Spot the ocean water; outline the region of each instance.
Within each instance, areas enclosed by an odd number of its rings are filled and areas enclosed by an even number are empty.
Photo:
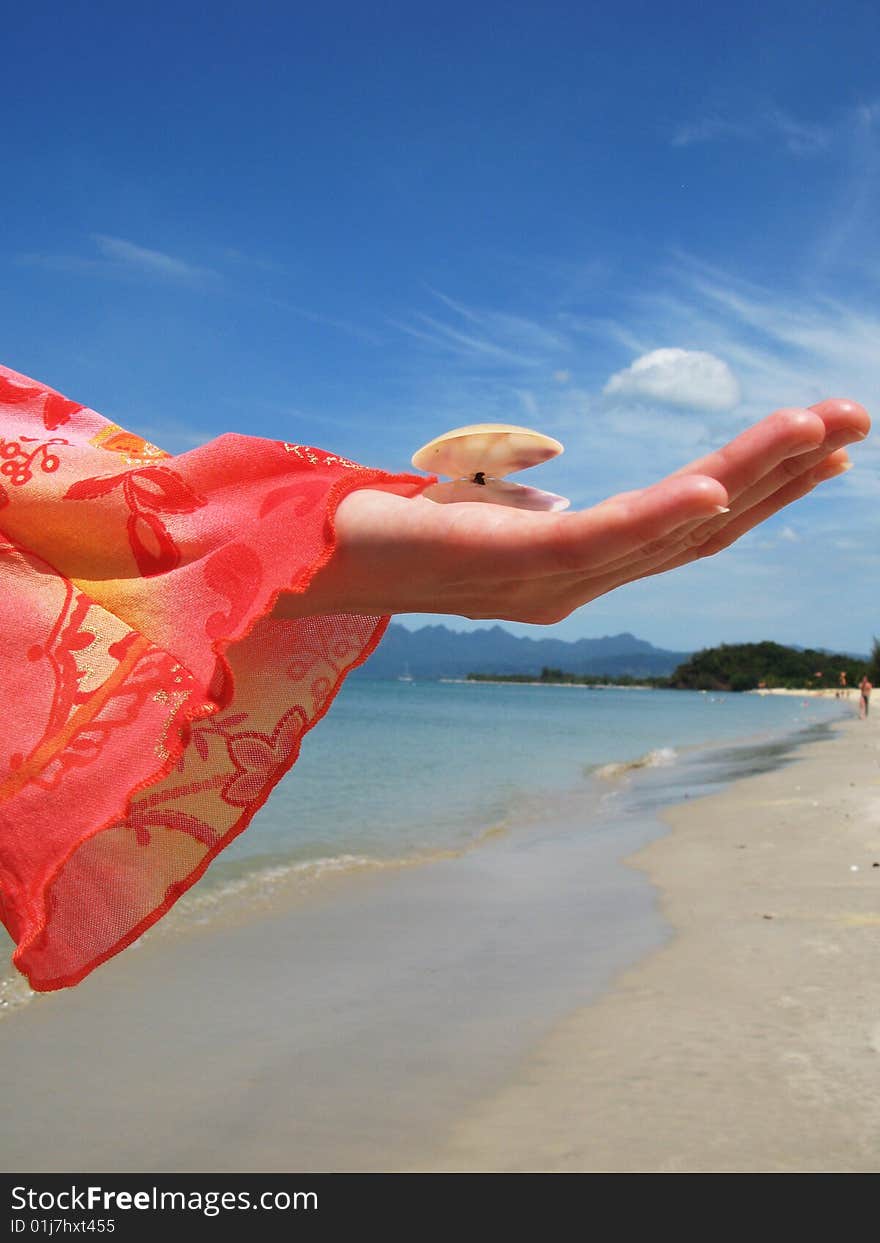
[[[545,901],[558,900],[567,851],[591,851],[590,836],[596,841],[597,860],[620,858],[657,830],[656,807],[709,791],[738,775],[783,763],[800,740],[816,735],[854,708],[846,701],[780,696],[454,682],[352,680],[345,684],[327,716],[305,739],[300,757],[251,824],[148,936],[173,936],[188,926],[211,924],[235,908],[245,913],[263,908],[280,893],[317,892],[328,875],[417,865],[476,850],[505,839],[527,874],[542,866],[546,874]],[[3,935],[7,963],[0,963],[0,1014],[12,1011],[32,996],[22,977],[7,965],[12,943]],[[555,845],[542,865],[549,834]]]
[[[725,744],[749,742],[756,754],[802,730],[833,720],[848,709],[841,701],[802,697],[455,682],[350,681],[344,686],[327,717],[305,738],[300,759],[247,829],[213,866],[216,882],[259,868],[324,866],[361,860],[406,860],[470,848],[486,836],[538,821],[561,802],[580,798],[586,814],[618,779],[642,767],[676,769],[701,759],[708,763]]]

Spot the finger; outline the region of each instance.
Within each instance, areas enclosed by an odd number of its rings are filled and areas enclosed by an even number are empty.
[[[545,576],[592,570],[638,552],[648,544],[661,540],[677,529],[716,515],[727,506],[727,492],[716,480],[694,474],[674,480],[667,480],[641,491],[618,495],[586,511],[554,516],[555,520],[542,541],[533,541],[536,557],[529,556],[519,567],[525,578],[535,573]]]
[[[689,547],[685,547],[665,565],[652,569],[651,573],[656,573],[685,564],[696,559],[713,555],[734,543],[744,535],[795,501],[808,494],[821,484],[839,476],[848,471],[852,465],[845,450],[839,450],[825,458],[813,471],[790,481],[772,496],[737,516],[732,514],[730,519],[722,528],[706,533],[700,532],[700,538],[696,540],[693,533],[688,541]]]
[[[825,421],[818,413],[807,409],[788,408],[777,411],[748,429],[725,446],[673,473],[672,478],[695,473],[712,477],[721,482],[733,500],[785,460],[815,450],[823,444],[826,433]]]
[[[619,570],[625,571],[628,576],[634,567],[639,567],[644,564],[661,564],[683,548],[693,546],[699,531],[701,540],[707,537],[725,523],[727,516],[731,511],[729,507],[719,514],[702,515],[684,523],[661,537],[649,541],[640,549],[637,559],[632,553],[601,564],[596,567],[601,575],[611,574]]]
[[[807,471],[811,470],[836,450],[865,439],[870,429],[870,419],[866,411],[859,404],[846,399],[831,399],[809,408],[821,417],[825,426],[825,436],[822,444],[815,449],[786,460],[762,478],[759,485],[762,494],[746,494],[746,498],[753,503],[772,493],[777,488]],[[735,504],[741,505],[741,497]]]
[[[857,439],[865,439],[871,428],[871,419],[864,407],[851,399],[836,398],[824,400],[808,408],[821,417],[826,427],[826,440],[838,431],[850,429],[857,433]]]
[[[830,452],[864,438],[870,428],[870,419],[863,407],[847,399],[829,399],[806,411],[792,410],[778,411],[723,449],[669,477],[664,483],[691,475],[697,465],[720,471],[722,461],[731,487],[741,486],[741,490],[730,502],[731,515],[738,517],[776,494],[794,479],[806,475],[826,459]],[[715,520],[703,513],[680,524],[656,523],[640,552],[654,562],[669,556],[672,536],[677,541],[688,538],[701,527],[703,539],[707,539],[729,521],[726,515]],[[612,541],[606,539],[602,553],[593,557],[589,570],[599,569],[603,575],[614,572],[619,566],[630,575],[633,569],[633,545],[628,543],[622,553],[614,555]],[[626,494],[610,503],[628,502],[635,494]],[[742,486],[751,470],[755,480],[747,488]],[[605,509],[601,504],[592,512],[600,516]],[[562,573],[569,573],[573,566],[568,561]]]
[[[833,398],[810,407],[810,411],[821,419],[826,433],[818,447],[779,459],[776,466],[768,466],[768,459],[763,462],[764,473],[738,495],[732,496],[730,507],[732,518],[738,517],[788,485],[793,480],[815,469],[837,449],[864,439],[869,432],[871,423],[868,413],[858,402],[843,398]],[[706,537],[731,521],[726,516],[709,523],[699,520],[675,532],[676,539],[688,536],[691,532],[704,525]],[[774,435],[792,425],[792,420],[780,418],[788,411],[777,411],[764,425],[775,421],[778,425]],[[742,461],[744,435],[724,450]],[[750,445],[745,445],[745,452],[757,451],[762,442],[755,435]],[[701,460],[704,466],[709,463],[716,454]],[[660,548],[645,549],[650,553],[661,552]],[[750,432],[762,431],[759,424]],[[777,452],[781,451],[784,443],[778,443]],[[799,442],[788,440],[788,446]],[[684,472],[689,472],[693,467],[685,467]]]
[[[751,489],[751,504],[736,503],[724,521],[710,521],[698,525],[682,541],[691,546],[706,544],[721,532],[731,537],[718,546],[723,548],[786,506],[806,495],[820,483],[845,473],[853,466],[844,447],[813,461],[811,470],[802,472],[793,479],[780,475],[777,488],[765,494],[763,489]]]
[[[655,487],[619,496],[581,513],[558,515],[517,514],[494,506],[482,506],[479,523],[469,505],[446,506],[442,544],[454,551],[461,569],[514,577],[544,577],[611,566],[618,560],[628,562],[634,552],[647,546],[651,553],[665,551],[665,537],[672,531],[706,519],[715,513],[711,504],[703,504],[710,496],[719,507],[731,495],[730,507],[744,510],[775,493],[796,474],[808,470],[842,439],[862,438],[871,425],[865,410],[853,401],[834,399],[818,404],[815,409],[780,409],[718,451],[674,473]],[[699,495],[674,487],[688,480],[696,482]],[[713,480],[722,487],[714,495],[707,491]]]
[[[653,488],[617,497],[584,514],[564,515],[565,527],[557,527],[550,558],[544,545],[540,556],[562,581],[548,606],[548,620],[562,618],[590,600],[629,582],[673,569],[722,550],[772,515],[850,467],[844,445],[864,438],[870,430],[870,419],[862,406],[846,399],[831,399],[806,410],[779,411],[716,453],[689,465]],[[669,492],[670,485],[684,479],[699,479],[701,469],[713,472],[714,482],[740,490],[730,507],[730,516],[716,517],[701,507],[689,510],[693,496]],[[571,587],[562,585],[578,563],[589,570]],[[519,586],[527,599],[533,592],[533,582],[510,583],[512,596]],[[559,531],[568,538],[559,544]]]
[[[815,468],[813,474],[814,486],[840,476],[852,469],[853,464],[845,450],[840,450],[832,454]]]
[[[806,495],[819,485],[846,472],[852,465],[844,448],[829,455],[812,470],[790,481],[771,495],[738,515],[732,513],[730,522],[709,537],[705,544],[700,545],[701,555],[712,555],[733,543],[749,531],[795,501]]]
[[[824,420],[825,438],[818,448],[784,460],[731,501],[729,518],[725,516],[717,520],[692,523],[690,531],[685,528],[675,532],[677,538],[686,537],[699,528],[706,538],[778,493],[783,488],[831,459],[835,451],[864,439],[870,429],[870,420],[865,407],[847,399],[832,399],[811,408]],[[830,480],[835,475],[824,475]],[[845,456],[839,462],[848,461]],[[814,479],[811,488],[819,480]]]
[[[848,445],[863,439],[865,434],[848,416],[837,410],[837,416],[826,423],[826,438],[818,448],[784,460],[733,499],[730,506],[731,518],[707,525],[707,531],[716,530],[758,506],[765,500],[774,496],[796,479],[807,476],[837,451]],[[824,403],[850,406],[855,403]]]
[[[822,483],[846,473],[852,465],[844,448],[827,456],[809,473],[788,482],[773,495],[740,515],[693,523],[676,532],[664,550],[659,550],[636,561],[630,560],[604,567],[596,574],[585,576],[576,590],[582,604],[629,582],[664,572],[714,554],[729,546],[749,531]]]
[[[694,472],[710,474],[725,484],[734,504],[744,491],[772,472],[786,473],[789,479],[808,469],[829,453],[842,446],[865,438],[871,427],[871,419],[862,405],[850,399],[827,399],[806,409],[782,408],[743,433],[727,446],[683,468],[675,474]],[[822,422],[822,434],[815,418]]]

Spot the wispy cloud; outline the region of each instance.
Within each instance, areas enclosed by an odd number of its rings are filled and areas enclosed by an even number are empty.
[[[236,247],[224,247],[221,253],[222,259],[241,268],[255,270],[267,273],[284,273],[284,265],[264,257],[246,252]]]
[[[682,147],[723,139],[734,139],[751,140],[756,136],[754,127],[740,121],[735,121],[713,113],[696,120],[679,125],[672,134],[671,141],[673,146]]]
[[[270,304],[291,314],[296,317],[317,325],[329,327],[374,345],[381,345],[381,338],[364,324],[332,316],[292,303],[285,299],[267,295],[264,300]]]
[[[190,281],[217,276],[212,270],[198,266],[162,251],[148,248],[126,239],[104,234],[94,234],[93,239],[100,253],[110,260],[166,279]]]
[[[562,324],[574,334],[604,342],[611,340],[632,354],[636,355],[646,353],[650,347],[650,343],[638,334],[631,325],[623,324],[618,320],[602,315],[575,314],[564,310],[559,317]]]
[[[845,152],[845,168],[835,187],[826,225],[819,233],[809,259],[813,268],[822,275],[843,269],[849,275],[865,272],[870,275],[870,257],[877,252],[877,202],[880,195],[880,101],[860,105],[853,113],[842,147]],[[880,269],[874,268],[875,279]]]
[[[47,270],[105,277],[137,276],[183,284],[202,284],[219,280],[219,273],[210,268],[198,265],[160,250],[149,248],[127,239],[105,234],[93,234],[90,239],[97,254],[73,255],[68,254],[30,253],[18,255],[18,262],[30,266],[42,267]]]
[[[821,217],[823,223],[804,258],[804,265],[817,276],[827,277],[833,273],[878,279],[880,270],[871,257],[877,252],[877,204],[880,193],[880,98],[868,98],[840,111],[821,124],[799,118],[772,103],[759,110],[743,109],[742,115],[712,113],[681,124],[667,136],[674,147],[686,147],[713,142],[744,142],[781,147],[796,157],[825,156],[836,175],[818,188],[825,205]]]
[[[420,311],[413,313],[409,320],[389,319],[389,323],[404,333],[468,364],[482,363],[493,366],[504,364],[523,370],[550,370],[550,360],[569,352],[570,343],[564,331],[536,318],[492,309],[471,307],[436,289],[429,289],[433,297],[453,314],[453,318],[443,318]]]
[[[469,361],[490,359],[494,362],[502,362],[519,367],[530,367],[535,365],[535,360],[517,353],[488,339],[456,329],[450,325],[424,313],[415,313],[416,323],[389,319],[389,323],[407,335],[439,350]]]
[[[239,273],[224,278],[220,271],[122,237],[106,234],[93,234],[90,239],[96,253],[86,255],[21,253],[17,258],[18,263],[51,271],[112,279],[138,279],[196,288],[223,288],[227,295],[275,307],[293,317],[342,332],[372,345],[380,345],[383,339],[367,325],[317,311],[247,285],[240,274],[247,270],[261,273],[282,271],[277,265],[230,248],[223,251],[221,258]]]
[[[665,269],[665,274],[677,283],[677,292],[667,293],[659,305],[650,292],[637,299],[650,316],[653,303],[664,317],[672,312],[676,327],[699,333],[704,342],[725,342],[719,353],[728,353],[727,342],[739,357],[741,366],[752,373],[750,380],[763,388],[781,369],[783,376],[799,377],[798,390],[817,386],[827,392],[827,383],[842,379],[865,384],[869,400],[879,395],[880,313],[854,296],[848,301],[813,291],[808,294],[784,293],[743,279],[679,251],[675,253],[675,266]]]
[[[807,155],[819,153],[825,150],[833,143],[834,131],[826,126],[801,122],[781,109],[775,107],[767,115],[765,121],[769,134],[777,134],[791,153],[799,155]]]
[[[42,269],[46,271],[87,275],[102,275],[111,270],[111,265],[94,257],[36,252],[22,252],[15,256],[14,262],[22,266]]]
[[[673,129],[669,139],[674,147],[683,147],[722,141],[758,142],[777,142],[792,154],[799,156],[819,155],[839,146],[855,128],[875,119],[880,110],[874,101],[867,101],[841,112],[835,121],[822,124],[801,119],[782,108],[771,103],[760,109],[744,107],[741,116],[711,110],[705,115],[680,124]]]
[[[706,350],[724,359],[734,368],[742,390],[742,402],[731,414],[714,419],[714,435],[725,435],[783,405],[810,405],[829,397],[852,397],[876,413],[880,408],[880,316],[871,305],[814,294],[808,298],[763,287],[678,252],[674,263],[659,274],[660,293],[648,288],[633,299],[632,316],[639,336],[697,342]],[[880,438],[875,434],[853,454],[858,468],[833,485],[851,500],[880,497]],[[658,421],[657,440],[663,435],[663,424]]]
[[[670,249],[630,293],[607,300],[601,292],[563,313],[552,296],[517,309],[517,316],[469,306],[446,293],[439,300],[452,316],[447,326],[495,347],[491,357],[464,346],[438,355],[439,344],[450,339],[412,315],[407,322],[415,340],[427,337],[420,359],[424,392],[417,405],[431,413],[430,434],[467,422],[526,422],[561,438],[566,454],[541,467],[535,484],[571,497],[574,508],[582,508],[615,492],[646,485],[723,443],[752,422],[783,406],[807,406],[827,397],[849,396],[880,412],[880,320],[875,299],[845,301],[817,290],[828,287],[810,270],[802,276],[809,293],[751,281],[679,249]],[[605,625],[630,628],[668,646],[774,638],[854,651],[867,649],[876,603],[877,550],[876,517],[880,503],[880,434],[851,451],[857,467],[758,528],[720,558],[700,562],[677,573],[634,584],[590,606],[589,621],[577,614],[556,629],[577,638],[588,623],[596,634]],[[724,377],[728,400],[682,406],[679,390],[636,383],[641,359],[646,380],[660,359],[683,367],[677,379],[690,382],[688,367],[698,355],[711,362],[705,375]],[[846,587],[846,610],[828,607],[828,572]],[[533,347],[524,366],[518,322],[527,323]]]
[[[469,306],[449,294],[436,295],[454,318],[415,313],[397,326],[427,347],[420,362],[423,394],[416,404],[428,411],[435,431],[466,422],[527,422],[559,437],[568,446],[565,456],[542,468],[544,486],[570,496],[576,507],[594,502],[613,491],[644,485],[717,446],[780,406],[809,405],[829,396],[850,396],[880,411],[880,317],[871,307],[814,293],[803,297],[749,281],[682,251],[673,249],[636,290],[615,300],[613,316],[560,312],[553,302],[540,312],[533,306],[516,313]],[[833,510],[836,498],[871,506],[880,495],[880,437],[875,435],[853,453],[858,468],[826,487],[811,520],[821,525],[826,504]],[[613,371],[604,360],[619,361]]]

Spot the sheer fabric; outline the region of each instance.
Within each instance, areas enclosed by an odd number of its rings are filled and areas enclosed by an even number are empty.
[[[342,614],[278,621],[269,616],[280,590],[301,592],[334,551],[334,510],[346,493],[365,486],[416,496],[433,479],[371,470],[311,446],[231,434],[174,457],[38,382],[0,366],[0,916],[18,945],[13,960],[36,990],[69,987],[134,940],[167,910],[250,820],[297,757],[304,734],[325,714],[348,672],[368,658],[390,619]]]

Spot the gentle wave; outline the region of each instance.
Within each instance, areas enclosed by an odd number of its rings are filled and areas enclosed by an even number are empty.
[[[217,883],[197,886],[186,893],[169,913],[150,930],[149,936],[175,935],[184,926],[205,926],[219,916],[265,909],[283,893],[307,893],[315,885],[332,877],[358,873],[400,869],[454,856],[464,852],[449,850],[398,858],[386,858],[346,853],[257,868],[242,875]]]
[[[309,893],[317,885],[331,878],[362,873],[401,870],[463,856],[506,835],[510,828],[504,821],[487,827],[467,843],[459,847],[423,851],[400,857],[383,857],[344,853],[254,868],[240,875],[213,884],[206,878],[189,890],[162,919],[122,953],[128,953],[140,946],[146,937],[152,940],[178,936],[189,930],[202,929],[225,918],[239,918],[266,910],[278,899]],[[41,995],[31,989],[23,975],[12,974],[0,976],[0,1020]]]
[[[257,868],[244,874],[213,884],[206,878],[185,893],[164,917],[121,953],[128,954],[136,951],[146,941],[172,939],[193,931],[202,930],[225,919],[240,919],[259,912],[266,912],[282,895],[299,894],[303,896],[317,884],[334,876],[408,867],[465,852],[441,851],[408,858],[388,859],[350,854],[343,854]],[[17,973],[0,977],[0,1021],[41,995],[30,988],[25,978]]]
[[[460,857],[507,834],[510,828],[504,821],[486,827],[470,841],[460,846],[421,851],[403,856],[385,857],[346,853],[254,867],[240,875],[212,884],[203,882],[187,892],[167,915],[150,930],[150,936],[173,935],[184,926],[202,926],[213,921],[217,916],[263,910],[281,897],[294,897],[311,891],[314,886],[331,878],[360,873],[401,870]]]
[[[652,750],[633,760],[606,763],[597,767],[589,767],[585,770],[587,774],[607,781],[616,780],[631,772],[645,768],[667,767],[675,763],[678,757],[675,749],[671,747],[660,747]]]

